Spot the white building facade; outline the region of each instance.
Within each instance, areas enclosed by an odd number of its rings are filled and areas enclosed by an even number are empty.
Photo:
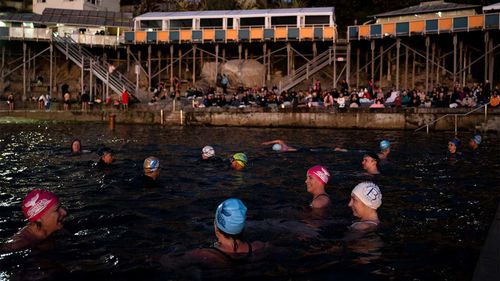
[[[120,12],[120,0],[33,0],[33,13],[42,14],[44,9],[47,8],[63,9],[82,10],[105,11]]]

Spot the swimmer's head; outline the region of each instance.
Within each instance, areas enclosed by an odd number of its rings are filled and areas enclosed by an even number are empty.
[[[454,139],[449,141],[449,144],[453,144],[457,149],[460,147],[461,143],[462,142],[458,139],[456,138]]]
[[[473,141],[478,145],[482,142],[482,138],[481,135],[477,134],[475,135],[470,139]]]
[[[215,216],[215,223],[218,229],[227,234],[233,235],[237,235],[241,233],[245,225],[247,208],[246,207],[241,200],[234,198],[230,198],[221,203],[217,208]]]
[[[371,158],[378,163],[380,160],[379,156],[378,155],[378,154],[371,152],[367,152],[366,154],[365,152],[364,159],[365,157],[369,157]]]
[[[273,145],[272,148],[274,151],[281,151],[282,149],[282,145],[277,143]]]
[[[314,166],[307,171],[307,175],[311,175],[324,185],[325,185],[328,183],[330,176],[330,174],[326,168],[320,165],[315,165],[317,166]]]
[[[380,143],[380,150],[383,151],[384,151],[390,148],[391,147],[391,143],[387,140],[382,140]]]
[[[108,147],[103,147],[99,149],[97,153],[98,153],[98,155],[102,157],[103,156],[106,154],[112,154],[114,153],[112,149]]]
[[[215,156],[215,151],[213,147],[211,146],[204,146],[202,150],[202,157],[203,159],[207,159]]]
[[[375,210],[379,208],[382,203],[382,195],[380,189],[377,185],[372,182],[362,182],[355,187],[352,191],[353,196],[354,195],[368,207]]]
[[[152,173],[156,171],[160,168],[160,163],[158,158],[151,156],[144,160],[143,168],[145,173]]]
[[[78,139],[74,139],[71,144],[71,152],[74,153],[80,153],[81,151],[81,141]]]
[[[248,161],[246,154],[242,153],[237,153],[233,155],[231,159],[232,165],[233,168],[238,169],[243,169],[246,165]]]
[[[22,203],[22,208],[24,215],[27,220],[31,222],[36,221],[42,217],[52,206],[56,205],[59,201],[57,196],[51,192],[43,190],[36,189],[27,194]]]

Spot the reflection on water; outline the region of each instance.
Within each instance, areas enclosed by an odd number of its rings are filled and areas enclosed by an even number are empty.
[[[469,280],[498,202],[500,174],[496,173],[500,167],[495,155],[499,155],[498,137],[490,136],[484,140],[479,155],[465,155],[451,165],[446,156],[446,144],[452,133],[415,134],[408,132],[380,131],[350,131],[307,129],[196,128],[167,128],[148,126],[117,126],[116,131],[109,131],[104,124],[0,124],[0,241],[4,241],[25,224],[19,205],[24,195],[33,188],[45,188],[58,194],[69,213],[66,222],[67,233],[61,233],[46,243],[48,250],[36,249],[0,256],[0,279],[25,280],[57,279],[154,280],[193,278],[204,279],[235,276],[239,279],[252,279],[258,276],[276,279],[398,280],[423,279]],[[248,239],[268,242],[272,245],[261,262],[230,269],[208,269],[194,264],[188,269],[183,267],[182,255],[185,251],[207,246],[214,241],[213,214],[217,205],[225,199],[233,196],[242,199],[248,207],[248,224],[244,234]],[[366,177],[361,172],[362,151],[376,149],[381,138],[390,139],[394,149],[388,161],[381,164],[382,176],[375,178],[383,193],[383,203],[378,213],[382,223],[377,231],[362,235],[348,232],[347,228],[354,219],[348,204],[352,188]],[[305,171],[315,164],[325,165],[333,176],[326,189],[331,196],[332,206],[324,212],[313,212],[307,207],[311,199],[305,188]],[[248,169],[237,173],[224,166],[208,166],[196,162],[204,145],[213,145],[217,155],[224,158],[241,151],[249,156]],[[143,159],[151,155],[158,156],[162,165],[159,189],[141,189],[133,185],[132,179],[141,172]],[[93,164],[98,157],[95,152],[101,144],[115,149],[117,161],[111,170],[97,170]],[[301,151],[292,153],[277,153],[259,144],[264,140],[282,138]],[[72,138],[82,139],[83,149],[91,151],[77,156],[68,156]],[[351,152],[332,152],[335,146],[347,147]]]

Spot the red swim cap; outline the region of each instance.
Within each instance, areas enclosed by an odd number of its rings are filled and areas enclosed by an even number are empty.
[[[330,177],[330,173],[328,172],[326,168],[320,165],[316,165],[308,170],[307,173],[308,174],[313,176],[317,179],[324,185],[326,185]]]
[[[37,189],[30,192],[25,198],[22,203],[22,207],[24,215],[28,221],[32,222],[37,220],[41,218],[46,212],[48,210],[54,205],[58,203],[58,199],[56,195],[49,191],[41,190]]]

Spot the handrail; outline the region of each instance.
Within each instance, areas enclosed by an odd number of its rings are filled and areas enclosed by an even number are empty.
[[[121,93],[123,87],[125,87],[134,98],[137,93],[135,91],[135,85],[120,73],[114,72],[109,74],[109,64],[95,59],[93,55],[85,48],[80,45],[70,37],[65,36],[61,37],[55,34],[54,33],[53,40],[57,47],[71,59],[75,63],[84,70],[91,70],[94,75],[108,85],[111,90],[119,94]]]
[[[488,104],[490,103],[485,104],[465,113],[459,114],[447,114],[442,116],[431,122],[427,123],[424,125],[414,130],[414,132],[416,132],[424,128],[426,128],[427,134],[429,133],[429,126],[446,117],[450,116],[454,116],[455,118],[455,137],[457,134],[457,117],[461,116],[459,117],[467,116],[472,113],[477,111],[480,109],[484,108],[485,122],[487,119],[487,112]]]

